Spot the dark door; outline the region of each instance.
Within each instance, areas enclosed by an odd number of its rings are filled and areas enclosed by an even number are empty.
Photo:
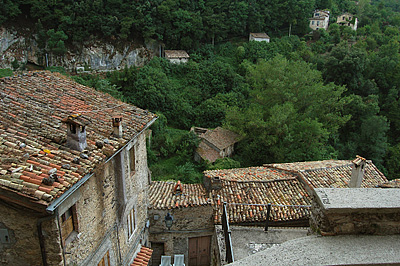
[[[210,264],[210,252],[211,236],[205,236],[203,237],[189,238],[189,266],[209,266]]]
[[[151,259],[151,265],[154,266],[159,266],[161,263],[161,256],[164,255],[164,243],[152,242],[151,243],[151,249],[153,249],[153,251]]]

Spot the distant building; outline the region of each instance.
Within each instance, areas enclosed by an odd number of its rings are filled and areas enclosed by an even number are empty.
[[[229,130],[218,127],[213,130],[196,127],[191,129],[201,140],[195,154],[195,160],[200,161],[201,159],[209,161],[211,163],[220,158],[228,157],[232,155],[234,151],[234,147],[235,143],[239,141],[240,137],[239,135]]]
[[[346,26],[352,28],[353,30],[357,30],[358,19],[352,14],[348,13],[344,13],[337,17],[337,24],[341,25],[342,26]]]
[[[329,25],[329,16],[330,12],[329,11],[319,10],[315,10],[312,18],[309,19],[310,21],[309,27],[313,30],[323,29],[327,30]]]
[[[250,33],[249,36],[249,41],[264,41],[269,43],[270,41],[270,37],[265,33]]]
[[[169,60],[172,63],[187,63],[190,57],[186,51],[182,50],[165,50],[164,52],[165,58]]]

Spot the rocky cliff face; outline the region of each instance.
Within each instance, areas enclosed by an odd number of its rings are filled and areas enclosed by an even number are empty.
[[[103,43],[99,41],[89,41],[80,46],[76,45],[68,50],[63,56],[56,56],[51,54],[47,54],[38,47],[34,34],[21,34],[17,31],[0,27],[0,68],[12,68],[12,63],[16,60],[20,64],[25,64],[29,63],[44,67],[49,66],[61,66],[70,71],[74,71],[82,69],[89,70],[114,70],[132,66],[142,66],[154,56],[158,54],[159,46],[156,42],[150,43],[146,43],[145,47],[138,47],[128,43],[118,48],[109,43]],[[29,30],[24,31],[29,33]]]

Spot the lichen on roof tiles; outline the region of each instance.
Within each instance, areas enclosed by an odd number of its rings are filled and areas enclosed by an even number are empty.
[[[240,137],[239,135],[229,130],[219,127],[218,127],[213,130],[207,130],[203,135],[202,133],[199,137],[206,140],[215,146],[220,150],[222,150],[232,145],[238,141]]]
[[[17,76],[0,79],[0,110],[3,115],[0,122],[0,186],[19,192],[26,196],[35,198],[42,203],[47,204],[62,194],[84,176],[92,172],[96,166],[114,153],[140,132],[148,123],[154,119],[155,115],[131,105],[120,101],[109,95],[79,84],[68,78],[59,74],[42,71],[25,73]],[[87,148],[84,152],[85,156],[81,156],[80,152],[65,147],[67,127],[62,120],[73,114],[81,114],[92,123],[80,122],[87,126]],[[123,138],[114,138],[111,120],[112,115],[117,112],[123,116]],[[43,179],[48,178],[50,169],[57,169],[57,180],[51,185],[44,185]],[[101,148],[96,147],[96,142],[106,141],[110,143]]]
[[[311,202],[309,195],[300,182],[296,179],[285,179],[281,180],[274,180],[262,182],[246,181],[239,182],[228,180],[222,180],[222,190],[214,191],[213,196],[213,201],[215,213],[216,223],[220,223],[220,219],[222,214],[222,203],[227,202],[227,210],[230,223],[244,223],[265,222],[267,218],[266,214],[267,208],[267,204],[271,203],[273,207],[271,211],[271,221],[290,221],[295,220],[308,219],[309,211],[309,206]]]
[[[267,167],[250,167],[246,168],[225,169],[219,170],[208,170],[203,173],[207,177],[217,177],[221,179],[236,181],[260,181],[271,180],[292,178],[292,179],[297,177],[292,173],[284,171],[272,169]]]
[[[210,202],[206,196],[206,192],[202,184],[182,184],[183,189],[182,193],[174,193],[174,188],[177,183],[175,182],[153,181],[150,186],[149,192],[150,200],[150,208],[155,209],[165,209],[180,208],[193,207],[204,206],[210,204]]]

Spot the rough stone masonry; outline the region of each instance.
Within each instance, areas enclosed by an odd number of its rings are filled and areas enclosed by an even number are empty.
[[[400,234],[400,200],[400,189],[361,188],[344,188],[340,189],[328,188],[315,189],[312,205],[312,212],[310,222],[312,228],[323,235],[354,234],[390,235],[395,234]]]

